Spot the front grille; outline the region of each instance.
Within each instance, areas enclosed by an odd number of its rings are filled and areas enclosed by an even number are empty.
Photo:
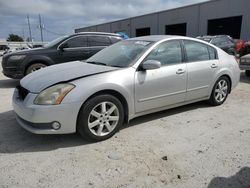
[[[17,91],[18,89],[18,94],[21,99],[24,100],[28,94],[30,92],[28,90],[24,88],[20,85],[16,86]]]

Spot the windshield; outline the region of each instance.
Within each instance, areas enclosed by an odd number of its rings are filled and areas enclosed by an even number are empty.
[[[48,48],[54,46],[54,45],[68,37],[69,36],[63,36],[61,37],[60,37],[52,41],[45,45],[43,46],[46,48]]]
[[[91,63],[96,64],[111,66],[120,67],[127,67],[134,63],[141,55],[144,52],[152,45],[152,42],[139,40],[124,40],[108,47],[101,51],[96,54],[87,60],[87,63]]]

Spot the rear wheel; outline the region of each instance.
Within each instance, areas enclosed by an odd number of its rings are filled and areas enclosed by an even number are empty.
[[[246,70],[245,73],[246,76],[249,77],[250,77],[250,70]]]
[[[99,95],[94,97],[87,101],[81,109],[78,116],[77,129],[78,133],[84,138],[91,141],[101,141],[109,138],[113,136],[119,129],[123,123],[124,117],[124,110],[122,105],[120,101],[115,97],[111,95],[106,94],[104,95]]]
[[[213,90],[209,100],[209,103],[214,106],[216,106],[220,105],[224,103],[229,93],[230,89],[230,82],[228,78],[224,76],[223,76],[218,79],[213,88]]]
[[[42,63],[35,63],[31,65],[27,68],[27,69],[25,73],[25,75],[27,75],[42,68],[46,67],[48,65],[46,65]]]

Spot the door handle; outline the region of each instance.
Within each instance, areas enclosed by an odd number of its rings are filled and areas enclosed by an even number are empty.
[[[219,66],[215,64],[213,64],[212,63],[211,68],[217,68]]]
[[[185,73],[185,70],[181,69],[178,69],[176,73],[177,74],[181,74]]]

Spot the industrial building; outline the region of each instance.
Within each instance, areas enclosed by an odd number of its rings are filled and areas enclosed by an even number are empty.
[[[195,37],[205,35],[211,35],[226,34],[231,36],[234,38],[240,38],[246,40],[250,39],[250,0],[212,0],[205,2],[191,5],[173,9],[153,13],[129,18],[102,24],[75,29],[75,32],[95,31],[96,32],[123,32],[132,37],[148,35],[164,34],[179,35]]]

